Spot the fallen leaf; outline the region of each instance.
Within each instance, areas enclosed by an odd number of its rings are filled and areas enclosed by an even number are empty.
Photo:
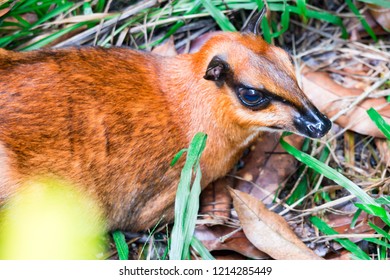
[[[358,42],[363,40],[366,38],[371,38],[366,29],[362,24],[360,20],[356,17],[352,18],[348,21],[347,28],[350,32],[349,40],[354,42]],[[371,14],[367,11],[366,11],[362,13],[362,15],[365,19],[367,23],[373,31],[377,36],[383,35],[383,34],[387,32],[379,25]]]
[[[389,32],[390,32],[390,9],[376,5],[372,4],[368,4],[369,10],[369,11],[377,23],[382,27]]]
[[[349,240],[355,243],[360,242],[363,238],[358,236],[361,234],[374,234],[375,230],[370,227],[367,221],[369,221],[374,224],[381,228],[385,226],[384,222],[378,217],[369,217],[367,213],[363,213],[359,216],[358,221],[355,226],[356,227],[351,228],[351,223],[353,215],[346,215],[336,218],[337,215],[330,213],[327,216],[328,221],[329,219],[328,225],[332,227],[336,231],[341,234],[354,234],[357,236],[349,238]],[[333,246],[333,250],[339,250],[344,248],[336,241]]]
[[[227,188],[232,187],[233,183],[233,178],[229,177],[223,177],[212,183],[204,190],[202,191],[200,200],[201,202],[200,210],[199,212],[203,219],[221,220],[222,222],[230,217],[231,205],[232,200]]]
[[[173,35],[165,42],[155,47],[152,51],[152,53],[158,54],[163,56],[172,57],[178,54],[175,47]]]
[[[231,227],[223,226],[214,226],[208,227],[203,225],[197,227],[195,231],[195,235],[203,244],[209,251],[223,251],[227,250],[236,252],[251,259],[269,259],[269,256],[265,253],[259,250],[248,240],[246,236],[242,230],[234,232],[236,229]]]
[[[344,251],[338,252],[337,256],[336,254],[332,254],[331,256],[327,257],[327,260],[353,260],[354,258],[353,254],[346,250],[342,250]]]
[[[196,235],[201,235],[200,239],[210,251],[228,250],[237,252],[247,257],[254,259],[260,259],[269,258],[269,256],[255,248],[246,237],[244,233],[240,231],[231,236],[222,242],[221,237],[225,236],[232,232],[232,228],[226,225],[232,217],[231,213],[232,209],[232,198],[227,189],[233,186],[237,189],[242,190],[262,200],[266,203],[272,203],[275,196],[276,191],[290,174],[295,171],[297,162],[293,157],[285,152],[279,144],[280,134],[274,133],[266,132],[251,148],[249,153],[242,158],[242,163],[243,167],[238,171],[231,173],[238,178],[243,178],[233,180],[233,176],[227,176],[218,180],[211,184],[202,192],[200,214],[203,223],[214,226],[203,226],[196,229]],[[296,135],[292,135],[288,138],[292,145],[298,147],[302,146],[303,138]]]
[[[233,199],[234,208],[237,212],[245,234],[251,243],[260,250],[266,253],[275,259],[280,259],[301,260],[305,259],[314,260],[318,260],[322,259],[309,249],[295,234],[291,229],[286,221],[282,217],[275,213],[268,210],[262,202],[256,198],[246,193],[237,190],[229,189]]]
[[[1,9],[0,12],[0,17],[4,16],[6,14],[10,11],[10,8],[3,8],[5,9]]]
[[[388,168],[390,165],[390,145],[387,139],[381,139],[377,138],[376,140],[375,138],[375,143],[380,156],[379,157],[385,164]]]
[[[297,160],[283,149],[279,144],[280,134],[267,132],[253,145],[250,153],[243,158],[244,167],[235,174],[238,178],[243,178],[238,180],[235,189],[243,191],[263,201],[263,203],[268,204],[273,203],[276,191],[281,188],[287,177],[295,171],[297,166]],[[300,148],[303,142],[304,138],[297,135],[292,135],[288,138],[295,147]]]
[[[302,77],[303,90],[309,98],[321,112],[325,113],[330,118],[350,104],[346,99],[346,97],[355,97],[361,95],[363,91],[358,89],[351,89],[343,87],[332,80],[327,73],[306,71]],[[375,124],[371,121],[366,112],[371,107],[375,108],[387,122],[390,122],[390,103],[387,103],[386,98],[367,98],[344,115],[338,118],[335,122],[342,127],[347,128],[358,133],[375,137],[384,138],[383,133],[379,131]]]

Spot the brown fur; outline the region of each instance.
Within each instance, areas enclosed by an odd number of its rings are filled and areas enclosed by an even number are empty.
[[[15,192],[22,182],[36,175],[54,175],[71,181],[96,198],[108,217],[108,229],[142,230],[152,227],[161,219],[171,221],[173,214],[173,203],[183,161],[172,168],[169,163],[177,152],[188,145],[193,136],[199,131],[207,133],[209,137],[201,162],[203,174],[202,187],[226,174],[239,158],[242,152],[259,134],[262,127],[278,126],[293,131],[292,116],[295,110],[291,106],[272,104],[264,110],[255,112],[243,107],[226,84],[219,87],[212,81],[202,79],[209,62],[214,55],[222,56],[231,66],[235,79],[257,86],[262,86],[286,99],[299,108],[310,104],[297,85],[292,65],[284,51],[266,43],[259,37],[237,33],[222,33],[209,40],[198,53],[173,57],[163,57],[126,49],[76,48],[19,53],[0,50],[0,199],[5,200]]]

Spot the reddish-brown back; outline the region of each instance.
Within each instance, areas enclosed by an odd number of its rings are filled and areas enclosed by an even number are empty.
[[[255,140],[263,130],[288,130],[314,137],[320,137],[329,130],[310,120],[323,118],[300,90],[288,55],[282,49],[266,44],[258,35],[238,33],[220,33],[210,39],[199,52],[173,57],[163,57],[122,48],[72,48],[60,50],[45,50],[22,53],[0,50],[0,200],[5,201],[16,192],[23,182],[35,176],[56,176],[70,181],[96,199],[108,218],[108,228],[138,231],[153,227],[160,219],[171,222],[173,215],[173,203],[183,161],[173,167],[168,165],[179,150],[187,146],[194,135],[201,130],[209,135],[201,163],[203,175],[202,186],[226,174],[239,158],[243,150]],[[267,98],[267,106],[259,108],[249,107],[237,95],[244,87],[261,92],[261,98]]]

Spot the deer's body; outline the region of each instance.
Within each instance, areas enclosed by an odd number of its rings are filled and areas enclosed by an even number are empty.
[[[298,116],[317,117],[317,124],[324,120],[302,93],[297,85],[293,69],[287,54],[280,49],[269,45],[253,34],[223,33],[212,38],[198,53],[171,57],[163,57],[126,49],[74,48],[59,50],[46,50],[23,53],[0,50],[0,200],[5,201],[16,192],[25,180],[38,175],[53,175],[71,181],[96,199],[105,211],[111,229],[141,230],[152,227],[160,220],[168,221],[172,220],[174,199],[183,161],[171,168],[169,164],[179,150],[187,146],[194,135],[200,131],[208,134],[206,149],[200,161],[203,175],[202,186],[226,174],[238,159],[245,148],[265,129],[281,129],[300,132],[313,137],[322,136],[328,129],[314,124],[314,134],[299,127]],[[235,94],[243,85],[271,93],[278,97],[262,109],[245,107]],[[245,100],[253,101],[254,97],[243,95]]]

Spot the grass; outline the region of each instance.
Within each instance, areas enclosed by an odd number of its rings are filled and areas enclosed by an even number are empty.
[[[351,227],[353,227],[358,216],[363,212],[379,218],[390,228],[390,216],[388,211],[381,205],[389,205],[389,197],[384,196],[377,199],[374,199],[358,186],[350,180],[334,169],[333,169],[319,160],[297,149],[286,142],[282,136],[280,143],[284,149],[302,163],[335,182],[346,189],[357,198],[359,202],[354,203],[359,210],[356,212]],[[334,240],[340,243],[342,246],[353,254],[355,258],[364,260],[371,259],[366,253],[355,244],[349,240],[344,238],[335,238]],[[375,109],[371,108],[366,112],[372,120],[388,139],[390,142],[390,126]],[[376,244],[385,248],[390,248],[389,245],[390,241],[388,232],[369,222],[369,225],[379,234],[383,236],[384,241],[374,238],[365,238],[366,241]],[[310,220],[320,231],[327,235],[334,235],[339,234],[318,217],[312,216]]]
[[[377,37],[375,33],[367,22],[363,15],[361,14],[359,10],[353,2],[352,0],[346,0],[346,2],[349,8],[359,19],[362,25],[367,32],[376,43],[378,41]]]
[[[199,208],[199,197],[201,190],[200,182],[201,180],[201,171],[199,161],[206,144],[207,136],[203,133],[199,133],[195,135],[188,148],[186,161],[182,171],[176,195],[175,206],[175,215],[174,224],[171,235],[171,244],[169,256],[171,260],[190,259],[190,252],[189,248],[193,241],[196,247],[197,246],[199,253],[205,252],[201,247],[201,243],[196,241],[193,236]],[[174,165],[178,158],[176,156],[173,163]],[[194,178],[192,185],[191,183],[193,176]],[[203,257],[209,257],[207,254]],[[181,156],[183,152],[179,152]]]
[[[371,108],[367,111],[367,112],[369,116],[371,119],[385,136],[389,141],[390,139],[390,126],[375,109]]]
[[[118,252],[118,256],[120,260],[128,260],[129,258],[129,250],[124,234],[120,231],[116,231],[112,233],[112,235],[116,248]]]
[[[366,204],[378,206],[378,204],[358,186],[347,178],[332,168],[313,157],[305,153],[300,151],[291,145],[286,142],[282,137],[280,141],[281,146],[298,160],[314,170],[319,173],[330,179],[347,189],[351,193],[353,194]]]
[[[155,1],[146,1],[142,9],[137,9],[139,2],[129,7],[122,13],[111,11],[106,13],[105,8],[109,1],[104,0],[94,1],[32,0],[24,1],[5,1],[0,7],[0,47],[9,49],[30,50],[41,48],[46,46],[65,45],[63,41],[71,43],[94,44],[106,47],[113,45],[121,45],[126,41],[130,42],[133,47],[150,49],[178,31],[182,27],[192,19],[201,19],[208,16],[212,17],[221,30],[228,31],[237,31],[237,23],[233,23],[231,19],[235,11],[261,9],[265,2],[261,0],[218,0],[214,1],[204,0],[191,1],[187,0],[177,0],[167,4],[163,1],[159,7]],[[342,38],[348,38],[348,33],[342,16],[310,5],[310,1],[268,0],[266,4],[272,16],[263,19],[262,24],[265,39],[269,42],[281,37],[290,27],[292,15],[299,16],[303,23],[314,20],[330,23],[340,28]],[[367,32],[376,39],[375,34],[353,1],[348,0],[347,3],[350,10],[359,18]],[[378,1],[359,1],[373,3],[387,7],[389,2],[377,0]],[[79,39],[75,41],[71,40],[72,36]]]
[[[347,239],[343,238],[335,238],[334,240],[338,242],[346,249],[354,255],[357,259],[366,260],[370,260],[371,258],[360,248],[354,243],[351,241]],[[319,230],[327,235],[335,235],[339,233],[330,227],[323,221],[319,218],[313,215],[310,219],[311,223],[315,225]]]
[[[49,1],[27,0],[29,1],[7,1],[0,6],[0,11],[7,12],[0,18],[0,47],[12,49],[27,50],[37,49],[46,46],[61,37],[77,30],[84,26],[88,28],[99,23],[99,17],[91,17],[92,14],[99,12],[104,1],[98,1],[93,7],[87,2],[81,4],[70,1],[57,0]],[[55,23],[65,17],[69,19],[75,19],[76,14],[79,16],[75,22],[66,25]],[[89,19],[83,21],[83,17]]]
[[[187,152],[186,160],[182,171],[176,195],[175,206],[175,216],[174,225],[171,233],[170,242],[169,259],[174,260],[186,260],[190,259],[190,246],[192,246],[204,260],[210,259],[214,259],[201,242],[194,237],[195,226],[199,209],[199,197],[201,190],[200,180],[202,176],[199,161],[206,144],[207,135],[203,133],[197,133],[192,140],[188,148],[183,149],[179,151],[172,161],[171,166],[175,165],[182,155]],[[129,259],[129,249],[123,233],[119,231],[114,231],[113,237],[120,261]]]

